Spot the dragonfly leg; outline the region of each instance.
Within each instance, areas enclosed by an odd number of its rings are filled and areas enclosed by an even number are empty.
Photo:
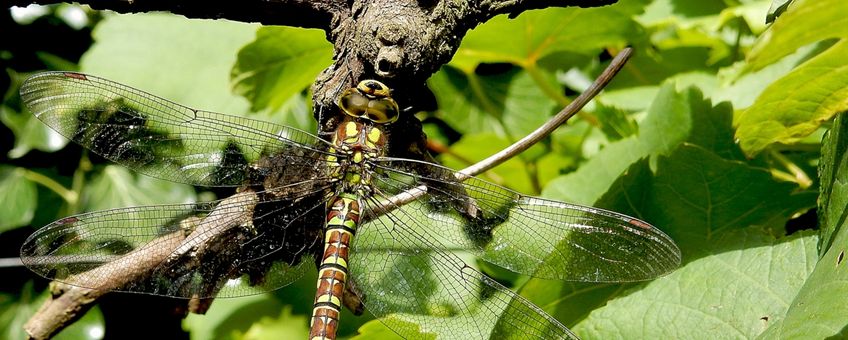
[[[344,297],[342,301],[345,307],[358,316],[364,312],[364,306],[363,301],[364,299],[363,292],[356,287],[355,281],[350,277],[344,292]]]

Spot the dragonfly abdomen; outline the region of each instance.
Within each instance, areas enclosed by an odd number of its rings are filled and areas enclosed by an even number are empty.
[[[318,268],[319,274],[310,331],[310,339],[334,339],[337,327],[348,274],[349,247],[360,219],[361,205],[360,198],[356,195],[342,193],[330,200],[325,230],[325,246],[321,262]]]

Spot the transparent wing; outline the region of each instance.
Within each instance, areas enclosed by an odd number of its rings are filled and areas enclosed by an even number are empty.
[[[299,188],[290,185],[287,197],[279,198],[272,192],[243,192],[226,199],[205,203],[136,207],[92,212],[64,218],[40,229],[26,240],[21,251],[21,259],[27,267],[44,277],[86,288],[142,293],[184,298],[230,297],[256,294],[285,286],[300,277],[305,269],[314,264],[314,254],[322,248],[323,197],[327,188],[324,180],[298,183]]]
[[[590,282],[624,282],[646,280],[660,276],[677,268],[681,260],[680,251],[671,238],[646,222],[624,215],[600,209],[526,196],[500,186],[473,177],[461,183],[455,180],[454,171],[431,163],[399,159],[382,159],[374,162],[377,170],[373,180],[376,187],[386,195],[394,195],[422,185],[426,185],[426,192],[418,199],[425,204],[408,204],[395,208],[403,213],[390,212],[397,224],[416,228],[422,239],[445,248],[466,249],[482,259],[516,272],[542,278]]]
[[[252,163],[266,156],[285,152],[291,156],[303,153],[299,157],[317,158],[327,144],[317,137],[302,131],[261,121],[192,109],[124,85],[93,76],[69,72],[49,72],[35,75],[26,80],[21,88],[21,97],[26,106],[41,120],[62,135],[106,158],[142,173],[158,178],[195,185],[210,186],[238,186],[244,184],[261,184],[262,176],[252,176]]]
[[[507,339],[555,339],[576,338],[567,328],[534,305],[468,265],[457,254],[445,250],[429,235],[421,234],[414,225],[406,224],[413,216],[406,215],[407,210],[399,209],[361,225],[353,242],[350,267],[352,281],[365,307],[391,329],[406,338],[418,338],[425,336],[447,339]],[[374,200],[369,200],[368,205],[379,204]]]

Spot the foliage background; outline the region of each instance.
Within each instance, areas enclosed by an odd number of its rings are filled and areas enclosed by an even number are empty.
[[[848,1],[710,0],[621,0],[616,5],[592,9],[550,9],[527,12],[512,20],[500,16],[470,32],[452,61],[428,81],[439,110],[418,113],[431,140],[448,148],[438,158],[455,169],[492,154],[545,121],[587,86],[619,49],[632,45],[638,53],[611,85],[576,118],[539,145],[485,175],[486,179],[527,193],[619,211],[653,223],[677,240],[685,260],[680,270],[651,282],[631,284],[591,284],[555,282],[517,276],[481,262],[476,265],[515,289],[585,338],[820,338],[848,336],[848,313],[844,313],[848,284],[844,252],[847,244],[848,166],[846,126],[835,116],[848,108],[848,46]],[[42,69],[75,69],[124,83],[192,107],[253,117],[315,131],[307,87],[331,59],[331,48],[320,31],[190,19],[165,14],[117,15],[63,5],[47,8],[39,18],[13,18],[9,11],[3,13],[0,58],[5,74],[0,87],[5,93],[0,111],[0,257],[15,257],[22,240],[36,228],[72,213],[124,206],[208,200],[222,193],[146,178],[105,162],[58,137],[21,108],[16,89],[28,75]],[[177,334],[197,339],[222,338],[247,339],[305,337],[315,282],[310,277],[274,293],[245,298],[216,300],[207,316],[156,319],[166,301],[128,297],[133,308],[114,308],[108,300],[93,310],[59,338],[99,338],[106,323],[109,333],[175,325]],[[0,286],[0,338],[22,339],[21,326],[44,299],[46,282],[19,267],[1,269],[4,279]],[[375,320],[344,314],[341,335],[367,339],[394,335]]]

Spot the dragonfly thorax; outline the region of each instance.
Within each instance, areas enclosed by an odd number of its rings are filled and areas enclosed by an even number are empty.
[[[337,180],[343,180],[347,187],[352,188],[356,191],[369,185],[370,178],[369,173],[369,165],[366,160],[384,156],[387,142],[386,136],[380,128],[372,123],[358,119],[348,119],[338,127],[333,137],[333,146],[329,151],[337,155],[331,155],[327,157],[331,177]],[[343,154],[347,157],[339,157],[338,154]]]
[[[365,159],[378,157],[385,155],[385,147],[387,143],[387,139],[383,131],[378,127],[371,124],[365,123],[355,120],[347,120],[339,126],[335,133],[332,141],[336,152],[344,153],[350,156],[349,158],[352,163],[357,164],[362,163]]]

